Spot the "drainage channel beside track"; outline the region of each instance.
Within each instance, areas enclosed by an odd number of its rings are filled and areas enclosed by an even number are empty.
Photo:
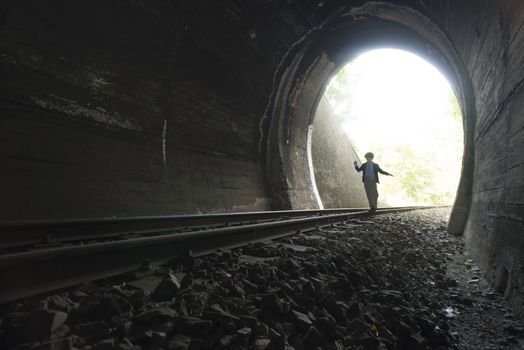
[[[188,254],[201,255],[221,249],[237,247],[251,243],[278,238],[370,215],[366,210],[349,208],[330,210],[309,210],[231,214],[200,215],[119,219],[85,220],[58,222],[24,223],[9,223],[0,226],[4,245],[17,246],[16,239],[4,235],[19,235],[19,246],[24,246],[30,250],[0,255],[0,305],[5,303],[89,281],[113,276],[135,270],[145,262],[157,265],[167,264],[177,257]],[[46,248],[29,249],[29,241],[37,242],[50,237],[57,242],[64,244]],[[431,208],[418,206],[379,209],[376,214]],[[144,236],[136,236],[137,232]],[[136,234],[126,238],[131,233]]]

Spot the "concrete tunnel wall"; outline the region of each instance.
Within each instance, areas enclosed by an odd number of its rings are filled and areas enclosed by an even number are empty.
[[[365,208],[369,206],[361,179],[362,173],[355,172],[353,161],[362,158],[356,152],[352,144],[343,130],[340,122],[326,99],[322,98],[316,111],[313,124],[311,144],[311,155],[314,171],[314,177],[319,195],[324,208],[360,207]]]
[[[193,3],[180,1],[167,5],[161,1],[137,4],[130,2],[78,2],[73,5],[55,1],[44,5],[36,1],[7,2],[0,4],[0,63],[3,73],[0,131],[4,172],[0,175],[4,190],[1,199],[0,221],[171,214],[180,213],[270,210],[271,196],[265,181],[264,139],[267,127],[262,122],[279,56],[291,42],[285,21],[271,29],[270,18],[256,19],[260,11],[270,13],[275,8],[262,2],[255,6],[226,7],[209,2]],[[331,137],[318,144],[332,149]],[[274,34],[282,39],[273,42]]]
[[[369,48],[392,45],[410,50],[432,61],[447,75],[458,96],[465,119],[465,152],[461,183],[449,230],[465,233],[468,248],[522,316],[524,288],[524,118],[523,114],[524,4],[517,0],[507,0],[285,1],[269,0],[217,2],[213,1],[79,1],[72,3],[55,0],[47,2],[10,0],[0,3],[0,65],[2,74],[0,131],[2,166],[1,220],[124,215],[147,215],[186,212],[313,207],[318,206],[307,167],[307,135],[326,82],[346,60]]]
[[[2,68],[0,133],[2,164],[1,220],[56,219],[77,217],[126,216],[270,209],[264,182],[264,167],[259,155],[259,118],[267,100],[268,78],[271,74],[271,45],[251,39],[249,22],[254,20],[255,13],[242,12],[238,17],[230,10],[211,1],[200,5],[192,1],[163,2],[101,1],[48,2],[32,1],[2,1],[0,5],[0,63]]]

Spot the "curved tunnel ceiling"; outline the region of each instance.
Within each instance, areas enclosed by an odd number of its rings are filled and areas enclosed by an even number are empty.
[[[366,51],[377,48],[397,48],[415,53],[433,64],[446,76],[456,95],[463,113],[464,123],[464,152],[461,178],[448,230],[455,233],[461,233],[465,226],[470,205],[474,155],[473,136],[475,116],[474,101],[471,86],[464,69],[453,47],[435,24],[419,13],[398,5],[378,3],[367,3],[364,7],[340,12],[321,26],[313,30],[294,45],[281,62],[276,91],[267,109],[269,116],[266,157],[269,186],[275,208],[316,208],[320,206],[310,171],[307,149],[309,128],[312,124],[317,106],[330,79],[351,59]]]

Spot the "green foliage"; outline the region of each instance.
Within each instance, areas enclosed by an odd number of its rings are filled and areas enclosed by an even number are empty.
[[[326,90],[325,95],[342,125],[346,125],[345,129],[357,152],[361,156],[368,151],[375,152],[377,162],[385,170],[396,176],[383,181],[381,176],[382,187],[380,191],[382,204],[424,204],[447,205],[453,203],[459,177],[463,144],[462,127],[462,115],[459,104],[450,87],[448,100],[444,113],[437,115],[422,111],[419,120],[406,124],[405,128],[412,128],[417,136],[427,140],[424,145],[414,145],[409,143],[411,136],[395,140],[396,144],[391,144],[383,137],[369,137],[376,134],[379,128],[385,128],[380,135],[389,135],[394,133],[389,129],[392,116],[382,116],[384,121],[369,120],[362,114],[356,99],[363,73],[361,67],[354,61],[343,67],[331,82]],[[389,102],[377,100],[377,104]],[[425,118],[426,114],[433,117]],[[419,124],[423,124],[424,130]]]
[[[449,115],[450,117],[457,122],[458,122],[462,123],[462,114],[460,106],[458,100],[450,88],[450,90],[448,99],[449,101],[450,110]]]

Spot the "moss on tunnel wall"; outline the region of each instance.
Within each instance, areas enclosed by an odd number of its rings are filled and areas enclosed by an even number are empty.
[[[269,201],[264,185],[264,168],[258,153],[258,107],[265,98],[269,70],[267,53],[251,43],[249,31],[234,21],[236,10],[242,18],[250,16],[249,10],[182,1],[120,2],[68,2],[6,1],[0,4],[0,68],[2,72],[0,87],[0,156],[2,160],[0,208],[0,220],[60,219],[64,218],[126,216],[269,209]]]

